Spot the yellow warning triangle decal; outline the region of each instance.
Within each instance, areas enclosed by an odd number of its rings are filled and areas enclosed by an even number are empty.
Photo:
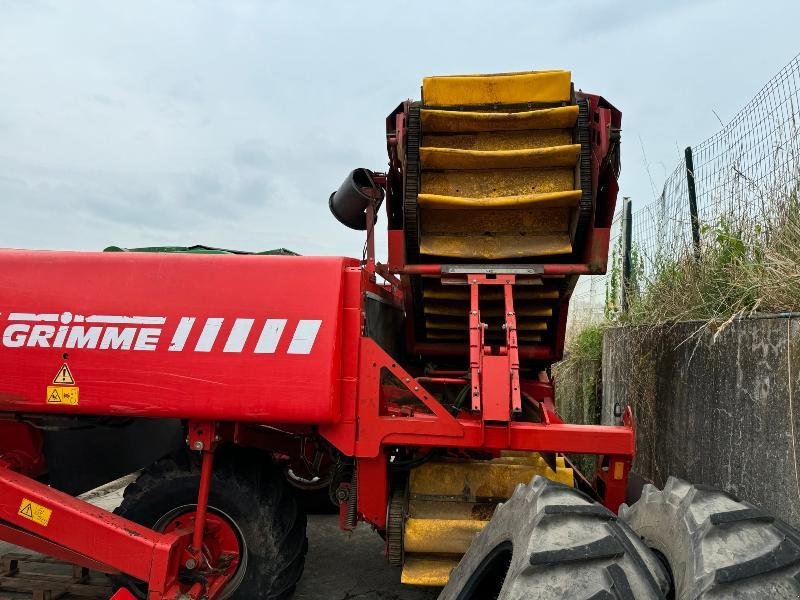
[[[33,515],[32,506],[30,502],[22,508],[20,509],[19,514],[25,516],[32,518],[33,518]]]
[[[75,381],[67,364],[65,362],[52,382],[55,384],[74,385]]]
[[[58,392],[58,389],[53,389],[52,392],[48,398],[47,402],[50,403],[61,403],[61,398]]]

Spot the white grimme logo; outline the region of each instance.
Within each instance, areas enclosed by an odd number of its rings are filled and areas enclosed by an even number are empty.
[[[162,335],[167,319],[162,316],[76,315],[69,312],[59,314],[9,313],[2,339],[3,346],[10,348],[32,347],[78,349],[155,351],[162,342]],[[168,351],[182,351],[209,352],[216,348],[228,353],[241,353],[251,336],[257,335],[253,353],[274,353],[283,336],[288,320],[269,318],[256,324],[256,318],[235,318],[223,346],[218,336],[225,322],[224,318],[202,318],[182,316],[167,347]],[[287,354],[309,354],[322,324],[322,320],[302,319],[297,322],[287,350]],[[195,329],[200,331],[194,346],[187,347],[187,342]]]

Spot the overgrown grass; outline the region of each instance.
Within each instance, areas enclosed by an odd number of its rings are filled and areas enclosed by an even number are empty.
[[[584,424],[594,424],[599,422],[601,407],[601,370],[602,342],[605,325],[595,324],[584,327],[568,340],[564,360],[553,366],[556,404],[559,414],[566,422]],[[592,455],[570,455],[570,459],[586,477],[592,478],[596,467],[596,458]]]
[[[624,314],[620,309],[618,299],[621,282],[618,271],[612,271],[606,293],[606,318],[604,322],[589,324],[575,331],[567,341],[564,360],[553,367],[558,410],[567,421],[578,423],[599,423],[601,404],[601,366],[603,333],[608,328],[623,325],[636,325],[634,342],[650,337],[657,326],[688,320],[704,321],[717,331],[735,318],[760,313],[800,312],[800,200],[796,191],[768,203],[771,211],[754,217],[733,213],[722,216],[713,222],[701,224],[701,248],[697,256],[691,247],[656,258],[642,256],[634,244],[632,260],[633,269],[629,291],[629,310]],[[588,472],[594,467],[587,460],[578,462]],[[645,376],[643,369],[633,369],[634,377]],[[631,381],[633,387],[641,382]]]
[[[632,278],[636,283],[630,290],[629,312],[610,311],[611,324],[656,324],[686,320],[725,321],[733,317],[756,313],[794,312],[800,309],[800,202],[794,192],[781,202],[771,203],[775,211],[761,219],[724,215],[715,222],[701,225],[702,243],[698,256],[690,249],[669,257],[658,259]]]
[[[608,326],[604,323],[598,324],[590,324],[580,330],[568,341],[566,351],[566,360],[600,360],[602,352],[602,342],[603,332]]]

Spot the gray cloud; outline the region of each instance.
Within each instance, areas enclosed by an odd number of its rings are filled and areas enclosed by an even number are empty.
[[[327,196],[354,166],[386,167],[384,118],[403,98],[418,96],[421,77],[430,74],[570,67],[578,88],[601,93],[624,110],[624,162],[622,190],[637,202],[647,202],[652,194],[639,141],[640,137],[656,180],[677,161],[677,149],[711,135],[718,125],[713,108],[726,120],[796,51],[794,28],[800,5],[790,1],[762,3],[756,10],[749,2],[608,2],[536,3],[519,0],[492,5],[481,2],[409,2],[402,12],[390,4],[262,1],[145,2],[112,3],[95,0],[73,3],[0,0],[0,202],[5,210],[4,246],[97,249],[112,243],[125,246],[204,243],[255,250],[283,245],[305,253],[360,254],[363,235],[340,227],[327,212]]]
[[[238,167],[245,167],[265,168],[274,162],[270,157],[266,142],[262,139],[249,139],[236,144],[233,150],[233,163]]]

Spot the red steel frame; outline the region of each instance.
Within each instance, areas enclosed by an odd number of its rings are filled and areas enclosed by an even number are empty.
[[[414,349],[431,355],[466,354],[471,396],[470,409],[453,416],[426,386],[434,384],[465,385],[465,372],[419,374],[401,364],[364,333],[364,294],[369,291],[402,308],[404,287],[397,275],[443,276],[443,265],[406,265],[399,230],[389,231],[389,264],[381,265],[374,260],[374,232],[368,228],[368,256],[362,267],[344,259],[337,263],[341,279],[332,295],[339,306],[335,337],[331,337],[335,389],[328,404],[317,404],[318,420],[305,426],[307,433],[318,435],[355,462],[357,515],[380,530],[386,529],[386,512],[390,491],[386,450],[390,447],[437,447],[483,451],[518,450],[600,455],[596,487],[604,504],[615,510],[624,500],[628,474],[636,447],[631,411],[624,413],[622,427],[564,424],[555,411],[552,382],[544,372],[535,381],[520,376],[520,360],[552,361],[560,356],[566,313],[563,309],[555,347],[519,347],[512,291],[519,278],[513,274],[488,275],[479,273],[448,275],[448,283],[470,286],[469,349],[419,344]],[[41,457],[41,441],[35,430],[24,424],[0,420],[0,539],[108,573],[121,572],[148,583],[150,600],[214,598],[232,573],[212,573],[205,584],[180,582],[179,570],[200,563],[215,447],[224,442],[270,448],[270,439],[254,435],[252,422],[282,424],[242,414],[241,404],[216,404],[212,418],[180,413],[181,406],[170,412],[166,405],[154,406],[152,414],[137,404],[136,415],[187,417],[187,444],[201,455],[201,473],[194,527],[161,534],[92,506],[33,480],[47,469]],[[592,165],[595,190],[601,180],[607,193],[586,244],[583,263],[533,265],[532,277],[543,278],[604,272],[617,178],[601,171],[600,162],[608,151],[609,128],[619,125],[619,114],[595,96],[588,96],[600,135]],[[501,286],[504,292],[506,341],[501,349],[485,346],[478,298],[481,285]],[[385,369],[394,375],[425,408],[402,415],[388,410],[381,375]],[[0,413],[37,412],[36,406],[21,396],[0,396]],[[46,522],[23,515],[25,503],[33,503],[49,511]],[[282,400],[294,407],[287,414],[298,427],[303,427],[296,407],[307,400],[303,395]],[[124,414],[130,408],[118,401],[114,407],[98,405],[97,414]],[[518,420],[526,402],[539,413],[538,423]],[[75,254],[75,262],[108,266],[110,259]],[[185,257],[171,257],[162,263],[195,268]],[[257,265],[285,265],[281,260],[263,257]],[[221,272],[228,273],[243,263],[226,262]],[[294,273],[295,288],[310,283]],[[266,269],[257,279],[267,278],[267,286],[274,283]],[[114,597],[119,600],[132,597],[121,589]],[[367,223],[372,224],[375,207],[369,206]],[[219,258],[193,257],[213,265]],[[70,258],[65,256],[60,268],[70,268]],[[207,356],[203,366],[213,365],[214,356]],[[389,139],[390,152],[401,141]],[[233,288],[228,295],[235,303],[237,290]],[[319,393],[310,387],[307,396]],[[402,110],[396,120],[403,124]]]
[[[183,547],[191,540],[192,531],[175,534],[160,534],[48,487],[6,468],[0,470],[0,535],[6,541],[105,572],[123,572],[149,583],[151,600],[174,599],[180,590],[177,584],[178,559]],[[20,506],[23,499],[51,509],[52,513],[46,526],[40,525],[20,515]]]

